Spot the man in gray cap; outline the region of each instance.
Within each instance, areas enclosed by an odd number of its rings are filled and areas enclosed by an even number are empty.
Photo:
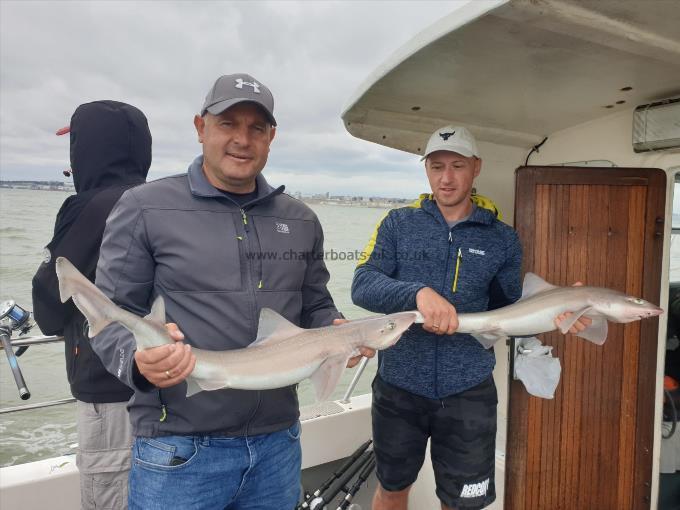
[[[304,328],[324,327],[341,319],[326,287],[329,277],[323,259],[323,233],[316,215],[304,204],[283,193],[283,186],[272,188],[261,174],[276,132],[273,96],[266,86],[246,73],[220,77],[214,84],[194,122],[203,153],[192,162],[187,173],[154,181],[125,193],[107,221],[95,283],[119,305],[139,315],[147,314],[155,297],[164,297],[168,321],[178,323],[177,343],[137,352],[131,334],[118,325],[111,325],[94,339],[94,347],[109,370],[136,391],[128,407],[134,433],[133,466],[130,476],[130,508],[293,509],[299,497],[301,452],[298,402],[295,386],[265,391],[217,390],[186,397],[186,378],[196,363],[190,347],[219,351],[246,347],[256,339],[260,308],[272,308],[293,323]],[[302,256],[285,257],[291,251]]]

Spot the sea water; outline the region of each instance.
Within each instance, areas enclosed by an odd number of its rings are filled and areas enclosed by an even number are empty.
[[[44,246],[51,239],[57,210],[70,193],[58,191],[7,189],[2,188],[0,194],[0,301],[11,299],[27,310],[31,311],[31,279],[42,259]],[[364,248],[376,224],[387,210],[377,208],[311,204],[311,208],[316,212],[324,228],[326,261],[331,277],[328,287],[339,310],[349,319],[364,317],[371,314],[351,304],[350,289],[357,253]],[[74,452],[73,446],[77,441],[74,403],[45,408],[0,415],[0,466],[12,465]],[[71,397],[66,377],[63,343],[31,346],[18,360],[31,395],[30,401],[21,401],[4,354],[0,354],[0,407],[4,408]],[[371,361],[354,394],[368,393],[375,369],[375,361]],[[300,405],[314,403],[314,393],[309,381],[303,381],[299,386]],[[347,370],[331,399],[341,398],[354,374],[353,370]],[[29,334],[40,335],[37,325]]]

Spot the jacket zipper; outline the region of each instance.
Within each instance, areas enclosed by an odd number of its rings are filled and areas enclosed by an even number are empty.
[[[448,274],[449,263],[450,257],[450,253],[453,240],[451,231],[449,231],[448,236],[448,240],[449,246],[448,250],[449,254],[447,254],[446,261],[446,265],[445,269],[443,282],[440,290],[440,294],[444,296],[444,290],[447,286]]]
[[[255,267],[257,275],[257,283],[256,285],[258,289],[263,289],[262,273],[262,269],[261,271],[262,263],[258,257],[254,262]],[[245,232],[247,238],[249,232],[250,232],[246,213],[244,209],[240,209],[241,214]],[[253,230],[253,234],[257,240],[257,244],[259,245],[259,238],[257,238],[257,234],[256,230]]]
[[[434,386],[435,393],[438,395],[439,394],[438,387],[438,360],[439,342],[440,338],[438,334],[435,339],[435,357]],[[444,289],[446,288],[449,263],[450,257],[447,253],[446,261],[446,265],[444,275],[444,281],[443,281],[440,294],[445,297]],[[452,232],[453,231],[449,230],[448,235],[448,241],[449,245],[448,250],[450,252],[452,243],[453,241],[452,236]]]
[[[255,264],[250,256],[247,257],[249,267],[247,283],[247,286],[252,298],[253,308],[253,314],[257,317],[257,298],[252,284],[253,282],[252,276],[254,272]],[[253,246],[251,242],[253,236],[249,235],[251,233],[248,224],[247,216],[245,211],[242,207],[240,211],[242,219],[244,231],[244,236],[247,240],[249,248]],[[257,402],[251,415],[250,415],[246,424],[246,435],[248,435],[251,423],[260,407],[261,397],[261,393],[258,389],[257,394]],[[261,271],[261,261],[255,261],[259,263],[258,268],[257,287],[258,289],[262,288]],[[258,233],[254,229],[252,233],[256,237]]]

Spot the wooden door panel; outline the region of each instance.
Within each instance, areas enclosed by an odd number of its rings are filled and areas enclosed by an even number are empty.
[[[553,401],[530,397],[519,381],[510,380],[508,438],[505,491],[505,507],[512,510],[603,509],[640,509],[649,507],[649,482],[651,478],[651,456],[658,320],[652,319],[625,325],[609,323],[608,341],[601,347],[570,335],[564,336],[555,332],[540,336],[543,342],[552,346],[562,365],[562,377]],[[567,285],[579,280],[589,285],[610,287],[657,303],[659,294],[662,242],[661,232],[664,213],[665,172],[653,169],[522,167],[517,172],[515,222],[524,248],[524,270],[534,272],[554,284]]]

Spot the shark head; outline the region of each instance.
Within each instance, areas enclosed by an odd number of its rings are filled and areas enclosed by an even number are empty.
[[[644,299],[624,294],[620,294],[608,302],[605,310],[597,310],[615,322],[624,323],[628,323],[647,318],[661,315],[665,310]]]
[[[364,337],[368,341],[362,344],[368,347],[379,350],[385,349],[395,344],[406,330],[413,324],[417,317],[417,312],[401,312],[375,318],[365,324]]]

